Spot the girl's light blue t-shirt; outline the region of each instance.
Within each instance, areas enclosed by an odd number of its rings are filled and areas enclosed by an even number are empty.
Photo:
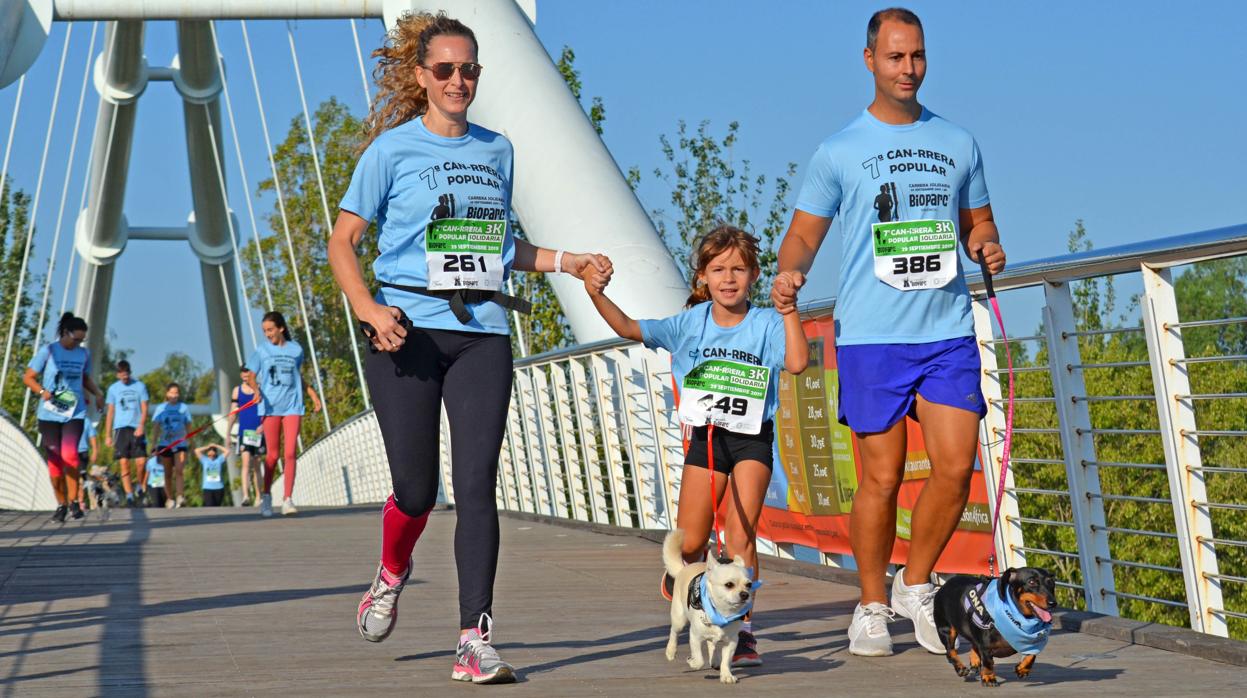
[[[672,372],[677,386],[682,386],[684,379],[695,366],[708,359],[726,359],[742,363],[771,368],[771,373],[764,408],[763,421],[772,419],[776,410],[779,372],[783,369],[786,350],[786,338],[782,316],[772,308],[751,307],[743,321],[732,327],[720,327],[710,314],[712,302],[707,301],[666,319],[638,321],[644,343],[648,348],[664,348],[672,355]]]
[[[87,407],[83,382],[83,377],[89,372],[90,354],[89,350],[80,346],[67,350],[59,341],[42,346],[27,366],[41,375],[40,384],[52,394],[67,390],[72,392],[78,399],[72,416],[66,417],[57,414],[48,409],[44,400],[40,399],[36,414],[38,420],[64,423],[76,419],[85,419]]]
[[[166,401],[159,404],[152,413],[151,420],[161,426],[161,432],[158,447],[166,446],[186,436],[187,431],[192,419],[189,409],[185,403],[179,402],[171,404]]]
[[[974,335],[969,292],[964,279],[964,262],[957,252],[958,275],[944,287],[919,290],[898,290],[875,277],[872,225],[881,221],[950,220],[960,234],[960,210],[981,208],[990,204],[979,148],[969,132],[924,109],[917,122],[897,126],[881,122],[867,111],[820,145],[811,161],[795,207],[813,215],[837,220],[842,240],[842,262],[834,316],[837,345],[892,343],[925,343]]]
[[[509,220],[513,178],[513,147],[506,137],[472,123],[463,137],[450,138],[432,134],[418,117],[382,133],[362,154],[339,207],[366,220],[376,220],[378,256],[372,264],[377,281],[424,288],[429,284],[424,241],[429,222],[450,217],[507,222],[502,252],[505,280],[514,261],[515,243]],[[506,311],[494,301],[467,305],[473,319],[465,325],[454,316],[447,300],[381,286],[375,298],[379,304],[402,308],[416,327],[509,334]]]
[[[218,490],[223,489],[224,485],[223,480],[223,466],[226,461],[226,456],[222,454],[213,459],[203,455],[199,458],[202,469],[202,488],[205,490]]]
[[[153,456],[149,458],[145,466],[148,474],[146,485],[148,487],[164,487],[164,468],[159,459]]]
[[[261,396],[258,408],[260,416],[304,415],[303,388],[300,370],[304,360],[304,350],[298,342],[288,340],[279,346],[266,341],[259,344],[246,362],[246,367],[255,373]]]

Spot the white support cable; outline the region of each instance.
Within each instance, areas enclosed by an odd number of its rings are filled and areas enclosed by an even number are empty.
[[[307,104],[291,23],[286,21],[286,30],[306,129],[325,220],[325,233],[327,238],[332,234],[333,222],[327,201],[327,196],[318,154],[318,150]],[[345,319],[345,327],[348,334],[348,342],[352,351],[365,410],[372,408],[359,350],[359,344],[352,330],[353,319],[349,303],[344,291],[340,291]]]
[[[3,159],[3,163],[0,167],[0,194],[5,193],[5,187],[15,131],[16,124],[18,120],[23,95],[24,87],[25,73],[19,79],[5,150]]]
[[[307,312],[302,286],[280,184],[280,178],[276,167],[257,75],[245,20],[240,20],[246,53],[260,118],[266,149],[266,153],[273,178],[275,192],[283,225],[283,229],[289,255],[292,272],[301,313],[304,323],[305,335],[309,344],[308,348],[312,361],[318,391],[322,399],[322,409],[327,431],[332,429],[327,400],[325,399],[318,358],[311,330],[311,319]]]
[[[370,109],[372,100],[366,71],[356,24],[356,20],[352,17],[350,24],[356,54],[360,71],[365,99],[365,114]]]
[[[225,214],[238,278],[244,301],[248,302],[249,296],[246,281],[243,274],[237,236],[233,221],[233,217],[228,205],[228,196],[215,131],[209,107],[206,103],[201,105],[205,120],[206,128],[209,136],[222,203],[225,209]],[[230,307],[231,333],[235,334],[235,344],[238,345],[237,330],[234,324],[236,320],[242,320],[233,315],[232,307]],[[247,322],[253,347],[258,344],[253,322]],[[243,359],[241,349],[238,347],[238,362],[240,365]],[[227,305],[232,306],[228,297],[228,291],[227,286],[225,291]]]
[[[42,334],[46,319],[52,280],[62,232],[64,213],[80,128],[86,89],[91,73],[90,68],[99,22],[93,22],[91,31],[80,89],[69,151],[66,161],[65,174],[62,185],[52,245],[49,253],[47,270],[45,277],[32,349],[32,354],[37,351],[42,339]],[[20,425],[25,425],[30,403],[31,393],[25,391]]]
[[[0,368],[0,399],[2,399],[16,333],[16,327],[23,295],[22,291],[28,267],[30,253],[49,151],[58,107],[64,68],[73,27],[71,23],[67,28],[55,82],[51,110],[38,172],[35,191],[28,219],[24,252],[13,301],[13,307],[6,342],[3,364]]]
[[[249,182],[243,158],[234,116],[228,81],[226,77],[220,46],[214,22],[208,22],[213,41],[217,48],[216,58],[230,129],[231,138],[233,142],[244,192],[248,192]],[[269,309],[274,306],[269,279],[265,263],[256,219],[250,195],[246,193],[243,198],[246,204],[253,234],[254,248]]]

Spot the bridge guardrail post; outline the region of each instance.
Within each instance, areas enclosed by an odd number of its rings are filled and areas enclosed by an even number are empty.
[[[650,350],[638,345],[621,353],[619,364],[622,373],[623,411],[626,439],[633,478],[640,528],[661,528],[665,523],[659,513],[662,491],[660,470],[661,458],[655,415],[649,403],[650,388],[645,356]]]
[[[542,436],[542,426],[537,407],[532,375],[533,367],[515,369],[515,384],[525,445],[523,453],[536,512],[545,515],[554,515],[552,495],[546,464],[542,455],[540,440]]]
[[[663,499],[666,529],[674,529],[677,518],[678,486],[683,464],[683,446],[680,426],[673,409],[668,408],[666,386],[670,380],[670,355],[650,350],[645,359],[645,368],[648,379],[649,391],[647,407],[653,416],[654,436],[657,447],[657,467],[659,472]]]
[[[574,358],[570,360],[571,387],[574,398],[573,406],[584,468],[586,485],[588,489],[589,520],[596,523],[607,524],[611,521],[609,508],[606,503],[606,491],[603,486],[609,487],[609,478],[603,475],[603,463],[599,455],[599,435],[594,406],[593,393],[590,389],[589,373],[585,368],[585,359]]]
[[[529,469],[518,390],[518,379],[520,375],[517,370],[508,413],[508,424],[507,429],[508,441],[513,457],[515,482],[519,495],[520,512],[538,513],[531,478],[528,473]]]
[[[1226,619],[1210,610],[1224,608],[1215,546],[1207,540],[1214,538],[1210,512],[1195,502],[1207,502],[1201,455],[1193,400],[1179,397],[1191,395],[1191,389],[1181,328],[1174,326],[1180,323],[1170,267],[1155,269],[1143,263],[1141,267],[1144,284],[1143,318],[1159,420],[1191,625],[1194,630],[1224,637],[1228,636]]]
[[[607,479],[611,496],[612,522],[618,526],[635,527],[634,510],[628,492],[626,478],[621,461],[621,438],[617,411],[626,404],[622,396],[617,398],[615,390],[616,381],[611,367],[601,353],[590,356],[590,367],[597,398],[597,414],[601,417],[602,443],[607,469]],[[612,363],[617,363],[617,357],[612,352]]]
[[[453,483],[452,450],[449,421],[443,404],[439,416],[439,472],[443,494],[448,504],[453,504],[455,500]]]
[[[546,466],[546,474],[550,489],[550,503],[552,515],[561,518],[575,518],[567,488],[566,461],[559,455],[559,430],[553,410],[548,371],[555,368],[554,364],[542,364],[531,368],[536,401],[536,415],[540,433],[540,443]]]
[[[552,424],[550,428],[558,430],[560,447],[557,455],[567,479],[567,486],[570,509],[569,516],[578,521],[586,521],[590,520],[585,508],[586,492],[580,451],[576,446],[576,435],[571,414],[574,399],[568,381],[568,361],[560,361],[551,364],[551,381],[553,392],[556,424]]]
[[[1096,454],[1082,370],[1074,367],[1082,365],[1069,283],[1044,282],[1045,295],[1044,320],[1049,354],[1050,372],[1060,430],[1060,436],[1073,516],[1087,610],[1110,615],[1118,615],[1114,578],[1108,541],[1099,474],[1095,466]]]
[[[985,455],[982,463],[989,504],[993,513],[999,508],[1000,524],[993,544],[999,568],[1026,566],[1026,554],[1021,548],[1025,546],[1016,494],[1012,493],[1015,484],[1013,469],[1006,472],[1004,495],[1001,502],[996,501],[1001,466],[1007,407],[1002,390],[1008,375],[996,372],[999,368],[996,351],[997,342],[992,331],[990,312],[983,300],[976,300],[972,307],[983,372],[981,387],[988,404],[988,413],[980,425],[980,443]]]

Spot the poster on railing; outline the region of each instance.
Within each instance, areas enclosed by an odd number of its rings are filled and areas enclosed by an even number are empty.
[[[851,555],[849,540],[849,517],[861,474],[861,458],[851,430],[837,422],[838,382],[832,317],[805,321],[805,332],[810,344],[810,361],[806,371],[798,375],[781,373],[775,422],[778,458],[759,526],[759,535],[774,542],[801,544],[824,552]],[[976,460],[969,500],[961,523],[938,562],[936,571],[954,573],[988,573],[987,560],[992,550],[987,493],[981,465]],[[898,497],[897,533],[891,562],[903,564],[908,556],[912,510],[932,470],[919,425],[907,418],[908,446],[903,480]]]

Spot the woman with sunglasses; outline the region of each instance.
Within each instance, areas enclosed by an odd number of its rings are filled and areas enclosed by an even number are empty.
[[[377,97],[368,116],[365,144],[329,242],[329,263],[371,343],[365,370],[391,469],[394,491],[382,509],[382,558],[373,582],[357,609],[357,628],[366,641],[382,642],[395,627],[397,598],[411,572],[411,553],[436,501],[438,485],[440,414],[443,403],[449,420],[456,513],[455,554],[458,571],[460,638],[451,679],[481,683],[510,683],[516,674],[491,645],[493,588],[500,542],[495,492],[498,463],[513,379],[507,309],[524,309],[528,304],[499,292],[510,270],[571,273],[579,279],[590,264],[607,276],[611,265],[605,257],[544,249],[514,237],[509,225],[513,164],[513,147],[505,137],[469,122],[467,111],[475,96],[481,72],[475,35],[467,26],[440,13],[402,16],[373,56],[379,58]],[[361,272],[356,247],[375,218],[378,254],[372,266],[380,288],[374,296]]]
[[[70,514],[75,520],[84,517],[78,501],[79,491],[78,469],[79,465],[78,445],[82,435],[87,414],[86,393],[96,396],[96,406],[102,410],[105,396],[89,375],[90,352],[82,346],[88,327],[84,320],[66,311],[57,325],[58,340],[42,347],[31,360],[23,377],[24,384],[41,398],[36,412],[42,444],[46,454],[51,482],[58,505],[52,521],[63,523]]]

